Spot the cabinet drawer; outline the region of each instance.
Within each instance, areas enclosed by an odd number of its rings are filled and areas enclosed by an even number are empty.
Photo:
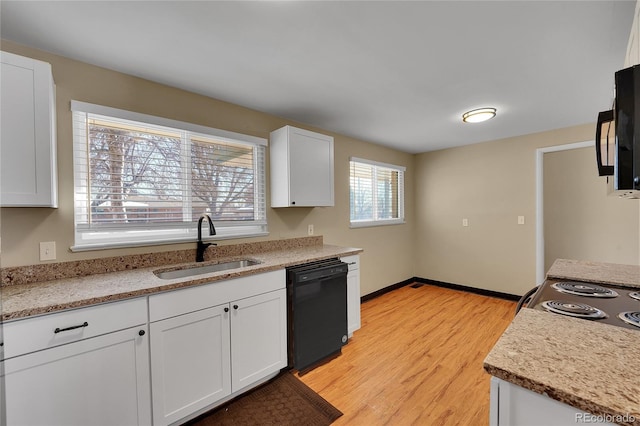
[[[352,256],[347,256],[340,258],[341,261],[348,264],[349,271],[355,270],[359,269],[359,255],[350,255]]]
[[[152,322],[230,302],[272,291],[285,288],[286,284],[285,269],[275,271],[246,276],[227,280],[218,281],[211,283],[149,296],[149,317]]]
[[[4,359],[100,335],[147,323],[147,308],[146,297],[123,301],[110,303],[31,318],[9,322],[3,324],[4,346]]]

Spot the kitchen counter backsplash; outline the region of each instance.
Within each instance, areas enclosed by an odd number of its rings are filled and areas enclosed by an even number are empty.
[[[325,259],[348,256],[360,253],[362,249],[323,244],[322,237],[283,240],[267,243],[226,246],[210,251],[204,263],[198,264],[194,261],[195,253],[191,250],[153,255],[110,258],[92,262],[92,267],[85,267],[78,262],[63,263],[51,268],[35,268],[35,273],[26,267],[18,270],[21,274],[9,275],[16,278],[11,284],[0,287],[2,306],[0,321],[12,320],[142,296],[251,275],[267,272]],[[178,277],[159,277],[159,273],[174,270],[241,260],[249,258],[257,263],[236,268],[205,272]],[[29,282],[17,284],[18,277]]]
[[[24,284],[61,279],[81,277],[97,274],[171,265],[181,263],[193,262],[196,254],[196,249],[142,254],[53,263],[3,268],[0,270],[1,282],[0,286]],[[318,236],[305,237],[217,246],[210,246],[205,253],[205,261],[222,258],[293,249],[323,245],[323,236]]]

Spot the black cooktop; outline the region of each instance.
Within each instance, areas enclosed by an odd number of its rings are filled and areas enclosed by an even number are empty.
[[[640,319],[640,301],[638,297],[638,290],[605,284],[599,284],[567,280],[546,280],[533,296],[527,307],[550,312],[560,315],[565,315],[613,325],[640,331],[640,322],[636,323],[636,320]]]

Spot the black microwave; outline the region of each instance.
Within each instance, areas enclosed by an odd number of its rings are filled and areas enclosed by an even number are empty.
[[[632,198],[640,198],[640,64],[615,72],[615,98],[613,110],[599,112],[597,124],[595,146],[599,176],[610,176],[613,192],[620,196]]]

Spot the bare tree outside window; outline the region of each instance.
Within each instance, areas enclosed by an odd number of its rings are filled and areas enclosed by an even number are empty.
[[[265,159],[266,139],[186,122],[72,100],[73,124],[74,211],[75,244],[71,250],[80,250],[189,242],[196,238],[198,218],[205,212],[216,221],[217,239],[238,238],[268,235],[266,212]]]
[[[254,188],[253,149],[249,147],[237,146],[225,146],[194,140],[191,146],[192,157],[191,182],[194,205],[192,212],[193,220],[197,219],[201,213],[208,212],[214,220],[253,220]],[[196,198],[206,206],[204,212],[196,207]]]
[[[88,124],[89,142],[90,198],[91,223],[154,223],[196,220],[202,213],[207,212],[216,220],[254,220],[254,164],[252,147],[201,138],[186,138],[178,132],[173,134],[157,132],[93,120]]]

